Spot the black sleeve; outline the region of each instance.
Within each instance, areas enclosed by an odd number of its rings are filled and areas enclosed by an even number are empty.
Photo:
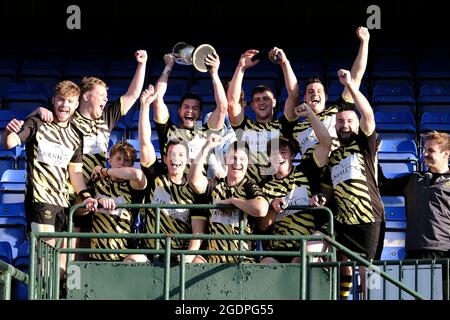
[[[281,132],[282,136],[287,137],[285,138],[293,137],[293,134],[292,134],[294,126],[298,123],[298,119],[295,121],[289,121],[286,117],[284,113],[278,120],[280,122],[281,126]]]
[[[42,123],[42,121],[37,116],[33,116],[25,119],[21,129],[18,134],[19,138],[22,132],[29,131],[28,137],[25,139],[20,141],[23,143],[26,143],[30,141],[36,134],[38,128]]]
[[[331,105],[337,108],[338,110],[342,109],[346,109],[355,110],[356,108],[356,106],[354,102],[349,102],[345,101],[341,94],[338,99],[334,101],[335,102]]]
[[[122,108],[120,98],[114,102],[114,104],[105,109],[102,116],[107,124],[110,132],[114,129],[115,126],[122,116]]]
[[[319,192],[320,186],[320,182],[323,177],[325,173],[325,167],[319,167],[316,163],[313,155],[309,156],[303,156],[299,165],[298,164],[298,169],[301,170],[306,177],[310,186],[311,194],[313,195]]]
[[[267,197],[267,196],[259,186],[255,183],[249,180],[247,180],[244,186],[245,194],[246,194],[246,198],[250,200],[250,199],[254,199],[257,197],[262,197],[269,203],[270,203]]]
[[[165,172],[165,166],[160,162],[156,159],[154,163],[148,167],[142,166],[142,163],[141,165],[141,169],[146,177],[147,181],[147,185],[146,190],[152,189],[154,186],[155,178],[160,174]]]
[[[378,181],[380,193],[381,195],[392,196],[396,196],[403,195],[406,187],[411,178],[413,173],[410,173],[399,177],[393,178],[386,178],[383,173],[380,165],[378,165]]]
[[[204,201],[208,201],[209,204],[209,198],[210,200],[213,189],[224,179],[211,178],[208,178],[208,183],[205,192],[202,194],[206,195],[206,196],[208,200],[204,200]]]

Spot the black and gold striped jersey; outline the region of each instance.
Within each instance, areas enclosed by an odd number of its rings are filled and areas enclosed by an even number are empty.
[[[254,218],[250,216],[236,208],[237,209],[213,209],[209,210],[209,225],[208,230],[211,235],[236,235],[240,234],[240,222],[242,218],[243,234],[250,234],[253,232]],[[208,202],[214,204],[218,201],[232,198],[236,198],[246,200],[254,199],[257,197],[261,197],[267,200],[260,187],[246,177],[237,185],[233,186],[228,186],[226,182],[226,178],[220,179],[209,179],[207,187],[204,193]],[[235,250],[239,249],[239,240],[208,240],[208,250]],[[217,263],[222,262],[235,263],[239,262],[237,256],[227,255],[229,256],[209,256],[207,261]],[[249,244],[243,241],[243,250],[250,250]],[[254,258],[245,258],[245,261],[254,262]]]
[[[50,204],[65,207],[69,206],[69,197],[67,185],[69,184],[69,177],[68,166],[82,166],[82,134],[73,124],[68,123],[66,127],[62,127],[55,123],[45,123],[37,117],[28,117],[25,121],[20,132],[29,131],[28,137],[23,142],[25,145],[27,165],[26,198],[33,202],[37,202]]]
[[[92,228],[91,233],[109,233],[126,234],[132,232],[132,226],[136,219],[139,209],[118,208],[112,211],[100,209],[93,213]],[[138,203],[142,203],[144,192],[143,190],[135,190],[128,180],[114,181],[110,177],[97,181],[95,188],[96,198],[113,198],[116,204]],[[132,247],[127,239],[109,239],[91,238],[91,248],[100,249],[127,249]],[[122,261],[128,254],[105,254],[91,253],[90,257],[95,260],[110,261]]]
[[[207,123],[203,124],[199,121],[196,121],[196,126],[192,129],[186,129],[177,127],[172,121],[170,117],[165,123],[161,123],[155,122],[155,125],[157,133],[162,157],[166,154],[167,145],[168,141],[175,138],[186,142],[188,147],[188,163],[186,167],[185,173],[188,174],[191,162],[193,162],[202,148],[206,141],[209,128]],[[203,172],[206,174],[207,170],[207,164],[205,164]],[[221,131],[212,130],[212,132],[218,133]]]
[[[90,119],[83,116],[78,109],[76,110],[71,121],[83,134],[83,173],[86,181],[89,181],[92,172],[95,166],[105,167],[106,165],[108,146],[111,132],[119,120],[124,114],[120,99],[118,99],[114,104],[104,109],[101,117],[97,119]]]
[[[322,170],[312,156],[302,159],[301,163],[293,168],[290,174],[286,178],[278,179],[274,176],[270,179],[265,180],[261,185],[266,196],[272,201],[277,198],[284,199],[287,205],[294,205],[309,206],[309,200],[312,195],[310,184],[311,181],[319,176]],[[309,235],[315,232],[316,226],[316,221],[315,216],[306,210],[284,210],[277,214],[272,229],[272,234],[277,235]],[[301,247],[299,241],[286,241],[274,240],[269,242],[269,248],[272,250],[276,249],[295,248]]]
[[[327,169],[326,181],[323,182],[329,188],[333,187],[334,198],[337,206],[335,214],[335,219],[344,224],[352,225],[357,224],[372,223],[376,221],[381,221],[384,214],[384,210],[377,183],[377,152],[376,133],[375,131],[368,136],[360,129],[357,135],[356,133],[349,143],[332,152]]]
[[[289,132],[293,137],[299,143],[301,156],[305,155],[310,156],[315,147],[319,142],[319,141],[308,119],[297,122],[288,122],[287,127],[290,127]],[[332,139],[333,142],[332,151],[340,146],[335,127],[336,121],[336,114],[340,106],[345,105],[354,107],[354,103],[346,102],[341,95],[341,97],[329,106],[322,112],[317,115],[327,129]]]
[[[162,174],[164,165],[157,161],[148,167],[141,166],[148,180],[145,203],[160,204],[195,204],[197,198],[195,193],[189,184],[185,175],[183,179],[183,183],[179,184],[173,183],[170,179],[167,174]],[[205,215],[201,216],[193,216],[189,209],[160,209],[160,233],[167,234],[192,234],[191,219],[206,219]],[[146,211],[146,218],[145,233],[157,233],[156,226],[156,210],[151,209]],[[173,239],[171,243],[173,249],[188,249],[189,240],[177,239]],[[145,243],[148,248],[155,248],[154,239],[146,239]],[[192,213],[197,211],[192,209]],[[162,243],[161,247],[165,247]]]
[[[270,163],[267,152],[267,142],[280,136],[282,131],[282,123],[278,120],[265,123],[259,123],[254,121],[246,116],[245,116],[240,124],[232,126],[235,131],[237,139],[245,141],[248,143],[250,151],[249,165],[247,171],[247,177],[258,183],[266,177],[274,174],[274,171],[270,165]]]

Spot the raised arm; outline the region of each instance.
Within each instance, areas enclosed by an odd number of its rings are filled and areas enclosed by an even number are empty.
[[[207,65],[210,66],[210,72],[213,85],[216,104],[216,108],[215,109],[208,120],[208,124],[209,128],[214,129],[222,129],[224,125],[225,119],[227,113],[228,103],[226,94],[222,83],[220,80],[218,72],[220,63],[219,57],[216,52],[208,55],[205,60]]]
[[[169,117],[169,112],[166,104],[163,99],[166,92],[167,88],[168,79],[173,67],[175,59],[172,54],[165,54],[164,56],[165,68],[159,78],[156,84],[156,91],[157,97],[153,105],[154,111],[154,122],[161,124],[166,123]]]
[[[140,112],[139,117],[138,132],[140,148],[140,163],[145,167],[152,164],[156,161],[156,156],[155,152],[154,147],[151,141],[151,126],[149,117],[150,105],[156,98],[156,94],[152,85],[149,85],[147,89],[142,92],[140,100]]]
[[[315,134],[319,141],[319,143],[316,147],[314,151],[314,155],[315,159],[319,162],[317,166],[322,167],[328,162],[329,154],[331,150],[332,143],[332,139],[327,129],[323,123],[317,116],[314,112],[305,102],[295,108],[295,113],[297,118],[302,117],[308,118],[309,122],[310,122]]]
[[[244,112],[243,108],[240,104],[240,96],[242,88],[242,83],[244,75],[246,69],[252,67],[257,64],[259,60],[252,61],[252,58],[260,51],[251,49],[245,52],[240,58],[234,74],[229,86],[227,94],[228,102],[228,112],[230,119],[231,125],[237,125],[241,123],[244,116]]]
[[[143,87],[145,77],[146,65],[148,59],[146,50],[138,50],[135,54],[136,59],[137,63],[137,67],[133,78],[127,91],[121,98],[122,106],[125,115],[138,99]]]
[[[209,154],[212,149],[222,141],[222,137],[215,134],[211,134],[208,138],[202,149],[198,154],[194,161],[191,165],[189,172],[188,179],[189,183],[196,193],[201,194],[205,193],[208,183],[208,179],[203,173],[203,167]]]
[[[21,131],[24,121],[22,120],[18,120],[14,118],[8,124],[3,132],[2,143],[5,148],[10,149],[17,146],[21,144],[21,142],[26,140],[30,134],[30,130],[25,130]]]
[[[374,113],[370,104],[366,98],[359,90],[356,84],[352,80],[350,72],[342,69],[338,71],[339,81],[347,88],[350,93],[361,116],[360,121],[360,126],[364,133],[368,136],[372,134],[375,129],[375,122]]]
[[[288,97],[285,103],[284,112],[287,119],[290,120],[294,119],[296,116],[294,111],[295,107],[299,104],[299,88],[298,81],[290,63],[285,54],[283,50],[275,47],[268,53],[271,55],[279,57],[279,63],[281,67],[283,74]]]
[[[257,196],[256,198],[247,200],[236,198],[231,198],[231,204],[250,215],[257,217],[262,217],[266,216],[267,213],[269,208],[269,204],[267,200],[261,196]]]
[[[101,167],[96,165],[92,173],[92,177],[97,178],[95,177],[103,178],[107,177],[111,177],[117,180],[129,180],[132,187],[136,190],[141,190],[145,188],[146,184],[146,178],[141,169],[136,168],[132,167],[108,168]]]
[[[360,44],[357,56],[355,59],[351,69],[351,75],[352,79],[355,84],[357,89],[359,89],[362,79],[366,70],[368,58],[369,44],[370,35],[368,29],[364,27],[359,27],[356,31],[357,36],[360,40]],[[352,101],[352,97],[350,93],[347,88],[344,88],[342,95],[345,100],[350,102]]]
[[[85,182],[81,163],[69,163],[68,170],[69,174],[70,182],[74,188],[76,194],[79,194],[85,205],[86,203],[86,209],[92,211],[97,209],[97,200],[93,199],[91,195],[87,192],[87,188]]]

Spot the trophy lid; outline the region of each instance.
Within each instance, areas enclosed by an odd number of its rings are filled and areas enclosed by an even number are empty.
[[[194,66],[198,71],[202,72],[206,72],[208,71],[208,67],[205,63],[205,59],[208,54],[214,53],[216,52],[214,48],[211,45],[207,44],[202,44],[196,48],[193,53],[192,57],[192,61]]]

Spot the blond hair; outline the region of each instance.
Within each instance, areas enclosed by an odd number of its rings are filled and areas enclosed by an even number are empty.
[[[74,82],[67,80],[63,80],[65,81],[61,81],[55,86],[54,91],[54,96],[63,96],[61,97],[77,96],[77,99],[80,95],[80,89],[78,85],[77,86]]]
[[[439,145],[441,152],[445,151],[450,150],[450,139],[449,134],[448,134],[444,132],[432,131],[423,135],[424,141],[425,142],[430,141],[434,141]]]
[[[107,90],[108,88],[105,82],[98,78],[94,77],[84,77],[82,80],[80,85],[81,89],[81,95],[94,89],[95,86],[98,85],[103,87]]]

